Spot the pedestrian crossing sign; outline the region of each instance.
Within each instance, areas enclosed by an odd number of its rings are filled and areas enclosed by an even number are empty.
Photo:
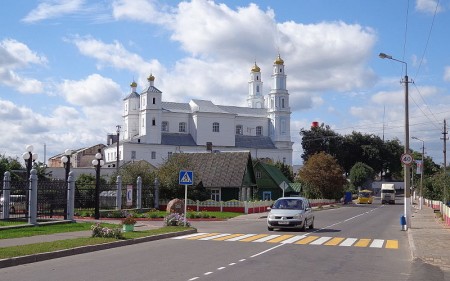
[[[179,184],[182,185],[193,185],[193,171],[187,171],[181,170],[179,174]]]

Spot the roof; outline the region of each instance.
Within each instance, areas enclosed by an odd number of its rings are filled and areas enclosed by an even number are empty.
[[[228,106],[218,105],[219,108],[230,113],[233,113],[238,115],[239,116],[256,117],[260,117],[267,118],[267,109],[265,108],[252,108],[246,107]]]
[[[284,191],[288,192],[292,192],[292,191],[296,192],[300,192],[301,188],[301,186],[293,185],[286,177],[276,166],[264,163],[259,161],[257,165],[259,164],[267,173],[270,177],[276,184],[278,187],[283,182],[287,183],[290,186]]]
[[[217,113],[222,113],[226,114],[230,113],[222,109],[218,106],[207,100],[200,100],[194,99],[190,101],[189,105],[191,106],[192,112],[198,112]]]
[[[187,103],[166,102],[162,102],[162,109],[166,111],[172,112],[187,113],[191,113],[191,108],[189,104]]]
[[[248,168],[252,168],[250,152],[221,152],[219,153],[184,153],[181,155],[188,157],[191,167],[194,172],[194,179],[197,184],[200,180],[205,188],[216,188],[231,187],[238,188],[243,186],[243,181]],[[179,154],[174,154],[173,157]]]
[[[268,149],[276,149],[276,148],[270,137],[262,136],[252,136],[240,135],[236,135],[235,138],[235,145],[236,147],[245,148],[249,148]]]
[[[141,93],[163,93],[160,90],[153,86],[150,86]]]
[[[165,145],[184,146],[195,146],[197,145],[194,140],[191,134],[177,133],[162,133],[161,136],[161,144]]]
[[[131,92],[128,96],[123,99],[124,100],[132,99],[133,98],[137,98],[139,99],[140,97],[138,93],[136,92]]]

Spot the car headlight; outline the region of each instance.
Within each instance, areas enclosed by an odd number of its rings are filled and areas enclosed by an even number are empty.
[[[275,217],[275,215],[269,214],[268,217],[268,219],[274,219]]]
[[[293,219],[300,220],[302,220],[302,214],[297,214],[293,216]]]

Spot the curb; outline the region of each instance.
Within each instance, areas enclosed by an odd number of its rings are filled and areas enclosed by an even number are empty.
[[[62,250],[53,252],[42,253],[31,255],[11,258],[5,259],[0,260],[0,268],[4,268],[9,267],[42,261],[75,255],[97,251],[114,248],[147,242],[180,236],[195,233],[197,232],[197,229],[183,231],[143,237],[127,240],[123,240],[102,244],[85,246],[69,249]]]

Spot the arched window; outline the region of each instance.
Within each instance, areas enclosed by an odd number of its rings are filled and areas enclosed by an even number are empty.
[[[156,121],[154,117],[152,120],[152,126],[155,126],[156,125]]]
[[[152,100],[153,104],[157,103],[156,102],[156,98],[154,96]]]

